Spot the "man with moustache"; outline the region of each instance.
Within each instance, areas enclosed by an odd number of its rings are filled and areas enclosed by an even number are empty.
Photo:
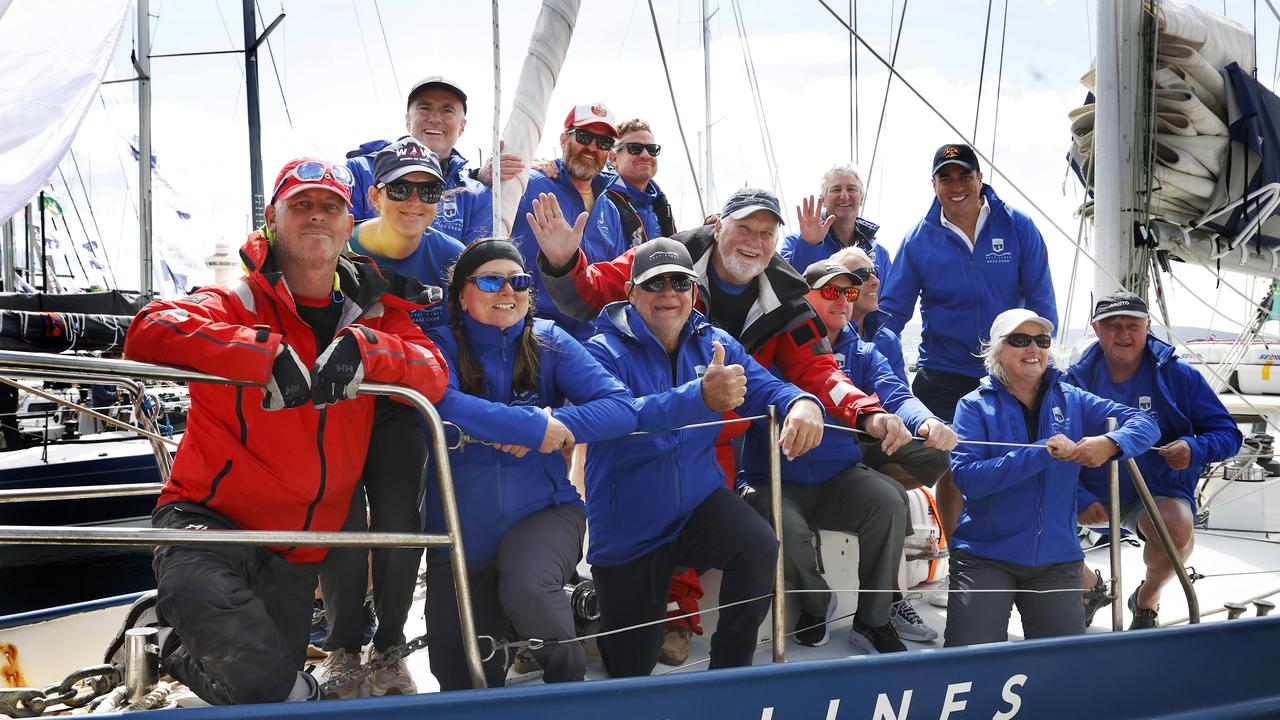
[[[581,238],[581,249],[590,262],[609,260],[624,252],[629,246],[623,230],[619,212],[607,196],[602,197],[611,177],[602,173],[609,150],[613,149],[619,137],[612,112],[602,103],[576,105],[566,117],[560,139],[562,157],[555,161],[555,174],[547,174],[536,170],[530,173],[528,184],[516,214],[511,235],[524,254],[527,266],[534,279],[537,316],[553,320],[580,341],[593,336],[592,320],[596,317],[578,318],[564,313],[544,292],[542,274],[537,265],[538,243],[530,226],[533,216],[534,204],[539,197],[554,197],[560,207],[578,219],[577,229]]]

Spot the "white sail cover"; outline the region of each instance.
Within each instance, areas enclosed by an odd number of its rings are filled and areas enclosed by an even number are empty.
[[[42,188],[71,144],[107,70],[128,13],[129,0],[16,0],[0,2],[0,95],[0,222],[10,218]]]

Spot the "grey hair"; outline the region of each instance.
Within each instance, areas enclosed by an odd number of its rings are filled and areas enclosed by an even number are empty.
[[[999,338],[981,341],[980,350],[977,356],[983,361],[984,368],[1002,384],[1008,385],[1008,377],[998,360],[998,355],[1005,346],[1007,335]],[[1056,367],[1058,363],[1054,352],[1051,348],[1046,354],[1046,369],[1050,367]]]
[[[860,195],[865,195],[865,184],[859,171],[853,164],[847,163],[836,163],[826,170],[822,177],[820,194],[825,195],[831,182],[836,176],[843,175],[849,175],[854,178]]]
[[[856,258],[866,262],[868,266],[875,267],[874,262],[866,252],[860,248],[852,245],[843,248],[830,256],[830,260],[849,268],[848,262],[852,259]]]

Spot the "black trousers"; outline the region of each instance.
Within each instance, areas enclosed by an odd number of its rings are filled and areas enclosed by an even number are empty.
[[[405,642],[404,628],[411,605],[422,553],[422,548],[382,548],[336,547],[330,549],[320,568],[320,584],[331,632],[322,646],[326,650],[344,649],[359,654],[363,639],[362,607],[366,596],[369,569],[368,558],[372,554],[373,596],[379,625],[372,643],[377,650],[385,650]],[[375,417],[360,486],[354,491],[344,531],[417,532],[421,530],[421,517],[417,501],[423,465],[427,455],[426,440],[415,409],[386,397],[378,397],[375,406]]]
[[[293,688],[305,661],[316,576],[315,566],[291,563],[264,548],[244,546],[174,546],[156,548],[153,565],[158,583],[157,612],[164,622],[172,626],[181,644],[162,659],[163,667],[209,704],[220,705],[285,701]],[[236,529],[226,517],[194,503],[179,502],[162,506],[153,513],[152,527],[194,529]]]
[[[912,383],[912,392],[932,413],[948,423],[953,422],[956,405],[961,398],[978,387],[981,378],[962,375],[942,371],[919,368]]]
[[[662,619],[666,615],[669,586],[676,567],[723,570],[719,599],[722,605],[769,595],[773,587],[778,545],[773,529],[746,503],[722,486],[699,504],[675,540],[636,559],[620,565],[591,567],[600,605],[602,632]],[[711,669],[752,665],[758,628],[770,608],[770,596],[756,601],[722,609],[711,641],[710,664]],[[603,663],[612,677],[649,675],[655,667],[664,636],[664,624],[657,624],[597,639]]]

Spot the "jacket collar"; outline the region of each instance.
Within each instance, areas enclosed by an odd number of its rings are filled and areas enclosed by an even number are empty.
[[[525,322],[517,323],[506,329],[501,329],[495,326],[482,323],[476,320],[467,312],[463,311],[460,315],[463,334],[469,344],[480,349],[489,349],[512,344],[516,341],[524,328]]]
[[[604,320],[599,327],[602,332],[610,332],[629,339],[640,344],[652,344],[666,352],[665,348],[659,339],[654,335],[636,309],[628,301],[617,301],[606,305],[600,316]],[[681,331],[677,346],[682,346],[695,334],[702,334],[709,325],[702,313],[696,310],[692,310]]]
[[[981,191],[989,206],[989,222],[999,214],[1008,214],[1005,206],[989,184],[983,183]],[[925,222],[939,229],[944,229],[941,219],[942,215],[941,204],[935,196],[928,212],[925,217]]]
[[[364,314],[371,312],[382,299],[389,285],[374,263],[366,258],[352,259],[339,255],[336,270],[344,304],[338,327],[346,326]],[[265,292],[275,296],[296,314],[296,304],[282,272],[276,268],[269,243],[261,230],[256,230],[249,235],[240,252],[241,261],[247,269],[251,280]],[[417,307],[412,303],[395,299],[390,304],[407,308]]]
[[[638,189],[634,187],[619,175],[615,175],[608,185],[608,188],[618,190],[624,193],[633,205],[647,207],[653,204],[654,200],[662,193],[654,181],[649,181],[644,189]]]

